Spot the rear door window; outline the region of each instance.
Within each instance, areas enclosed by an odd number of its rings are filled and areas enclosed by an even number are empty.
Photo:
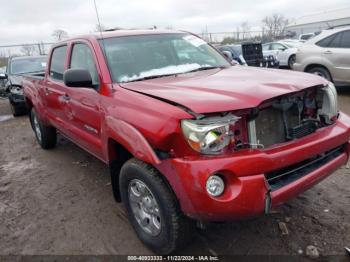
[[[67,48],[66,44],[65,46],[61,46],[54,49],[53,49],[50,68],[49,74],[51,78],[59,81],[63,81],[63,75],[65,68],[65,63]]]
[[[350,30],[346,31],[344,31],[343,34],[341,42],[341,47],[344,48],[350,48]]]
[[[270,44],[265,44],[262,46],[264,51],[266,51],[270,49]]]
[[[317,42],[316,45],[320,46],[321,47],[326,47],[339,48],[340,46],[340,42],[343,32],[339,32],[339,33],[334,34],[327,37]]]
[[[329,44],[328,47],[335,48],[341,48],[341,41],[343,34],[342,32],[340,33],[335,34],[335,35]]]
[[[271,43],[271,48],[269,49],[274,50],[282,50],[286,48],[281,44],[277,43],[273,43],[272,45]]]

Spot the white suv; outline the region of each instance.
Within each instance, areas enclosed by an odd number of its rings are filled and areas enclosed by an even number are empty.
[[[350,85],[350,26],[342,27],[325,30],[299,47],[296,56],[296,61],[293,66],[294,70],[312,73],[319,75],[333,82],[338,86],[345,85]]]

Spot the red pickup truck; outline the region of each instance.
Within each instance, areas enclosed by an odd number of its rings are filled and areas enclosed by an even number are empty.
[[[44,150],[55,147],[57,131],[110,166],[114,197],[125,205],[130,221],[140,239],[150,248],[160,254],[167,254],[184,245],[190,238],[194,221],[228,221],[266,214],[273,208],[303,192],[347,162],[349,155],[350,117],[338,111],[336,90],[333,84],[315,75],[282,70],[245,67],[231,64],[220,52],[197,36],[185,32],[152,30],[146,31],[131,30],[110,32],[79,37],[58,43],[51,49],[45,77],[27,77],[23,82],[26,105],[30,111],[30,120],[38,142]]]

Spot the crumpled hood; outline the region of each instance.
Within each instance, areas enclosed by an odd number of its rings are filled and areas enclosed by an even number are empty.
[[[11,84],[11,85],[22,86],[22,84],[23,76],[17,75],[9,75],[9,80]]]
[[[217,69],[203,71],[189,74],[185,74],[136,82],[122,83],[121,86],[127,89],[141,93],[184,106],[197,113],[202,113],[221,112],[256,107],[264,101],[271,98],[302,90],[309,87],[327,84],[327,81],[320,77],[314,75],[303,73],[284,70],[270,69],[239,66],[234,66],[223,70]]]

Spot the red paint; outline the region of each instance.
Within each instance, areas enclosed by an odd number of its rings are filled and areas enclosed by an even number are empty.
[[[263,174],[294,164],[346,143],[350,137],[350,118],[342,113],[334,125],[323,128],[308,136],[263,150],[247,149],[215,156],[204,156],[192,150],[185,141],[180,126],[180,120],[193,117],[181,108],[165,101],[179,104],[186,107],[196,113],[210,113],[228,111],[233,111],[243,117],[236,127],[242,131],[238,139],[247,140],[245,115],[250,109],[271,98],[300,91],[308,87],[326,84],[325,80],[313,75],[282,70],[270,70],[237,66],[221,70],[216,69],[177,76],[173,76],[119,85],[112,82],[107,65],[98,41],[98,35],[92,35],[59,43],[69,46],[65,66],[67,70],[70,62],[70,53],[74,42],[84,42],[91,48],[101,83],[99,91],[81,88],[68,88],[61,82],[53,81],[48,75],[42,80],[27,78],[24,82],[24,92],[28,103],[34,106],[43,122],[54,126],[75,143],[106,163],[110,162],[112,155],[108,147],[110,139],[120,143],[135,157],[153,165],[165,176],[176,195],[185,214],[197,219],[206,220],[220,220],[239,219],[263,213],[268,186]],[[349,145],[345,153],[312,173],[272,193],[272,205],[276,206],[302,192],[318,182],[347,161],[349,154]],[[221,172],[225,180],[227,187],[223,195],[217,198],[210,197],[205,190],[205,182],[209,175]],[[105,37],[152,33],[157,31],[139,31],[121,32],[106,33]],[[155,149],[170,153],[171,158],[161,161],[155,153]],[[68,104],[63,98],[66,94],[71,98]]]

